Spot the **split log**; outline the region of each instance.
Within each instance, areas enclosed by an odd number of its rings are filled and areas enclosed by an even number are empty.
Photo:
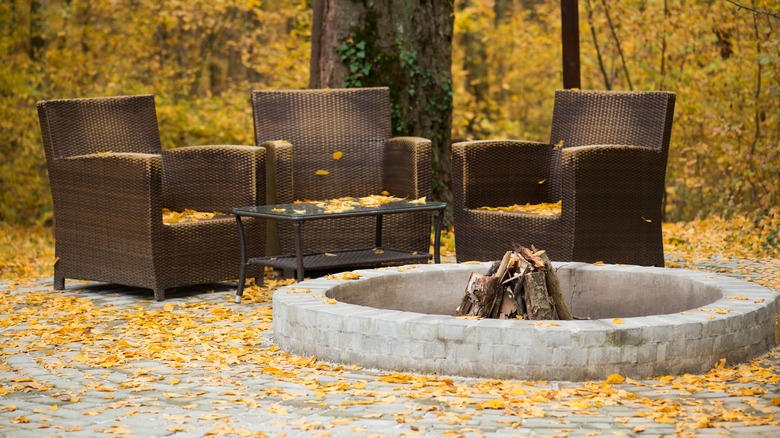
[[[513,293],[516,302],[518,307],[517,311],[517,315],[524,319],[528,318],[524,296],[523,289],[523,276],[515,283]]]
[[[488,317],[492,311],[496,298],[499,287],[499,279],[494,276],[485,276],[475,273],[471,273],[461,304],[456,311],[456,314],[460,316],[465,315],[484,317]]]
[[[498,315],[498,319],[514,319],[518,313],[518,305],[516,301],[515,297],[510,291],[505,291],[499,310]]]
[[[544,265],[542,260],[537,256],[535,255],[537,251],[535,249],[532,244],[533,249],[529,249],[520,245],[515,244],[514,247],[515,252],[519,253],[526,261],[532,265],[535,270],[539,270],[544,269]]]
[[[512,267],[512,251],[507,251],[504,255],[496,272],[494,275],[497,281],[496,289],[490,311],[484,316],[490,318],[499,318],[500,310],[507,292],[505,287],[503,285],[503,279]]]
[[[555,305],[555,309],[560,320],[572,320],[573,317],[567,304],[564,299],[559,281],[552,265],[551,261],[545,251],[541,250],[533,254],[536,256],[543,262],[545,275],[545,280],[548,294],[552,299]]]
[[[501,280],[507,271],[509,267],[510,260],[512,259],[512,251],[507,251],[503,257],[497,270],[494,276]]]
[[[549,320],[554,318],[554,310],[552,301],[548,294],[544,272],[538,271],[526,274],[524,278],[524,287],[526,306],[529,319],[534,320]]]

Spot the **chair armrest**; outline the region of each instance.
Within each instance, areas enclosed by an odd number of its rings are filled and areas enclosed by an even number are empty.
[[[284,140],[264,141],[261,146],[266,149],[266,200],[267,204],[273,204],[292,203],[294,200],[292,144]]]
[[[577,223],[597,223],[601,226],[619,226],[623,223],[631,223],[634,227],[649,223],[660,228],[666,164],[662,151],[639,146],[623,145],[590,145],[566,148],[562,150],[562,166],[561,170],[562,190],[564,194],[563,209],[575,211]]]
[[[430,140],[417,137],[397,137],[386,140],[383,158],[383,164],[382,187],[393,196],[417,199],[424,196],[430,196],[432,192],[432,175],[431,171],[432,159],[432,149]]]
[[[452,172],[454,209],[471,209],[486,206],[503,206],[515,204],[553,202],[558,199],[546,199],[546,186],[550,173],[552,154],[552,146],[546,143],[515,140],[484,140],[453,143],[453,167]]]
[[[212,211],[229,212],[235,207],[265,204],[265,148],[254,146],[220,145],[182,147],[163,151],[163,182],[164,206],[172,210],[179,211],[186,208],[202,211]]]
[[[150,232],[162,228],[162,156],[155,154],[125,153],[102,153],[91,155],[75,156],[53,160],[50,170],[55,207],[56,233],[82,233],[86,237],[95,239],[95,245],[113,240],[109,236],[119,236],[128,241],[142,241],[151,245]]]

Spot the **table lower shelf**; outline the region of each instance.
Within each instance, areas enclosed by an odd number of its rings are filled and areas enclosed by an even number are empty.
[[[409,252],[386,248],[348,250],[320,253],[303,254],[303,270],[310,270],[344,268],[357,268],[391,266],[413,263],[427,263],[432,257],[428,252]],[[287,255],[283,256],[263,257],[249,259],[246,264],[256,264],[281,269],[288,269],[297,270],[297,259],[295,255]]]

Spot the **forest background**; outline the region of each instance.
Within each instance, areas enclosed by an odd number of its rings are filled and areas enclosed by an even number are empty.
[[[37,100],[150,93],[155,94],[163,148],[200,144],[254,144],[249,96],[252,89],[301,88],[308,87],[312,16],[311,0],[7,0],[0,5],[0,223],[24,225],[48,223],[52,216],[51,198],[35,104]],[[768,214],[777,216],[780,192],[780,19],[770,14],[779,8],[775,0],[743,0],[743,5],[769,14],[754,13],[725,0],[583,0],[579,1],[582,89],[667,90],[678,93],[667,174],[665,222],[691,220],[699,217],[745,215],[759,220]],[[552,0],[456,0],[452,68],[453,117],[451,138],[514,138],[548,141],[555,89],[562,88],[560,2]],[[765,236],[767,244],[777,247],[780,242],[776,231]]]

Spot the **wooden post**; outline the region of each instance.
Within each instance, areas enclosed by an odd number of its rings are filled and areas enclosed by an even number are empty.
[[[578,0],[561,0],[561,17],[562,39],[563,84],[563,88],[568,89],[577,88],[581,88],[580,75],[580,62],[578,8]]]

